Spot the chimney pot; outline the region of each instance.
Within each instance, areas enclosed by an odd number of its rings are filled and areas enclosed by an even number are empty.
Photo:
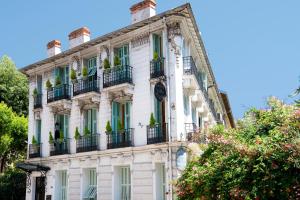
[[[84,27],[80,28],[71,32],[68,36],[69,38],[69,44],[70,48],[72,48],[81,44],[89,41],[90,39],[90,32],[88,28],[87,27]]]
[[[48,41],[47,47],[47,51],[48,57],[51,57],[60,53],[61,53],[61,42],[58,40],[53,40],[49,42]]]
[[[138,3],[133,5],[130,9],[132,17],[132,24],[143,20],[151,17],[155,15],[156,15],[156,1],[154,0],[144,0]]]

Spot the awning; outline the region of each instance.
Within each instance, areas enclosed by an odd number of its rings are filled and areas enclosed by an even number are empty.
[[[49,167],[36,164],[28,163],[19,163],[15,166],[18,168],[28,173],[32,173],[33,171],[42,172],[40,171],[46,172],[50,170],[50,168]]]

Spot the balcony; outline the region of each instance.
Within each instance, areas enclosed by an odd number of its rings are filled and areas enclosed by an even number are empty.
[[[99,134],[92,134],[88,136],[82,136],[78,139],[76,141],[76,152],[78,153],[82,152],[86,152],[98,150],[99,142]]]
[[[156,78],[163,77],[165,76],[164,69],[164,60],[166,59],[162,58],[159,58],[156,60],[153,59],[150,63],[150,78],[152,79]]]
[[[29,153],[29,158],[36,158],[41,157],[41,148],[42,144],[29,144],[29,151],[28,149]]]
[[[64,139],[62,140],[58,139],[52,143],[50,143],[50,156],[60,155],[69,154],[70,143],[70,139]]]
[[[42,94],[37,94],[34,98],[34,109],[42,108]]]
[[[100,78],[98,77],[93,76],[89,77],[85,80],[81,79],[77,81],[77,82],[73,84],[73,96],[75,96],[86,93],[91,92],[95,92],[99,93],[100,91]]]
[[[129,147],[133,146],[133,130],[135,129],[129,128],[131,129],[126,129],[122,131],[114,131],[110,133],[107,133],[107,149],[121,148],[125,147]]]
[[[52,89],[47,92],[47,103],[50,103],[56,101],[65,99],[70,100],[71,95],[70,90],[71,90],[70,85],[66,84],[61,84],[63,85],[53,87]]]
[[[207,140],[206,139],[206,135],[201,130],[195,123],[185,123],[185,129],[186,137],[186,141],[194,143],[198,143],[205,144]]]
[[[152,127],[148,125],[147,128],[147,144],[151,144],[162,143],[168,141],[167,126],[166,122],[165,124],[161,125],[162,124],[156,124],[156,125]]]
[[[109,87],[118,85],[126,83],[131,84],[133,83],[132,78],[132,67],[127,65],[125,66],[115,67],[108,70],[105,70],[103,73],[103,88],[107,88]]]

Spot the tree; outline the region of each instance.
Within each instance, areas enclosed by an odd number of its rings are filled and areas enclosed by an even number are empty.
[[[11,59],[7,56],[3,56],[0,60],[0,102],[4,102],[5,103],[10,107],[12,107],[13,111],[20,115],[24,115],[27,116],[28,112],[28,82],[26,76],[17,70],[15,65]]]
[[[292,105],[286,105],[274,98],[268,99],[268,108],[265,110],[260,110],[253,108],[246,112],[244,118],[237,123],[237,128],[233,129],[225,130],[223,126],[218,126],[212,129],[209,137],[210,143],[204,150],[203,155],[199,158],[192,160],[176,183],[178,199],[226,199],[246,200],[255,199],[263,200],[268,199],[295,199],[299,198],[300,182],[300,109]]]
[[[0,173],[4,171],[5,168],[13,163],[18,160],[24,159],[26,154],[26,150],[27,144],[26,146],[27,134],[27,128],[28,120],[23,116],[19,116],[15,113],[5,103],[0,103]]]

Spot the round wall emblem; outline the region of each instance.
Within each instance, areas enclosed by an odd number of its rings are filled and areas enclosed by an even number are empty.
[[[162,101],[166,96],[166,90],[164,85],[160,82],[159,82],[155,85],[154,90],[154,92],[155,96],[158,101]]]

